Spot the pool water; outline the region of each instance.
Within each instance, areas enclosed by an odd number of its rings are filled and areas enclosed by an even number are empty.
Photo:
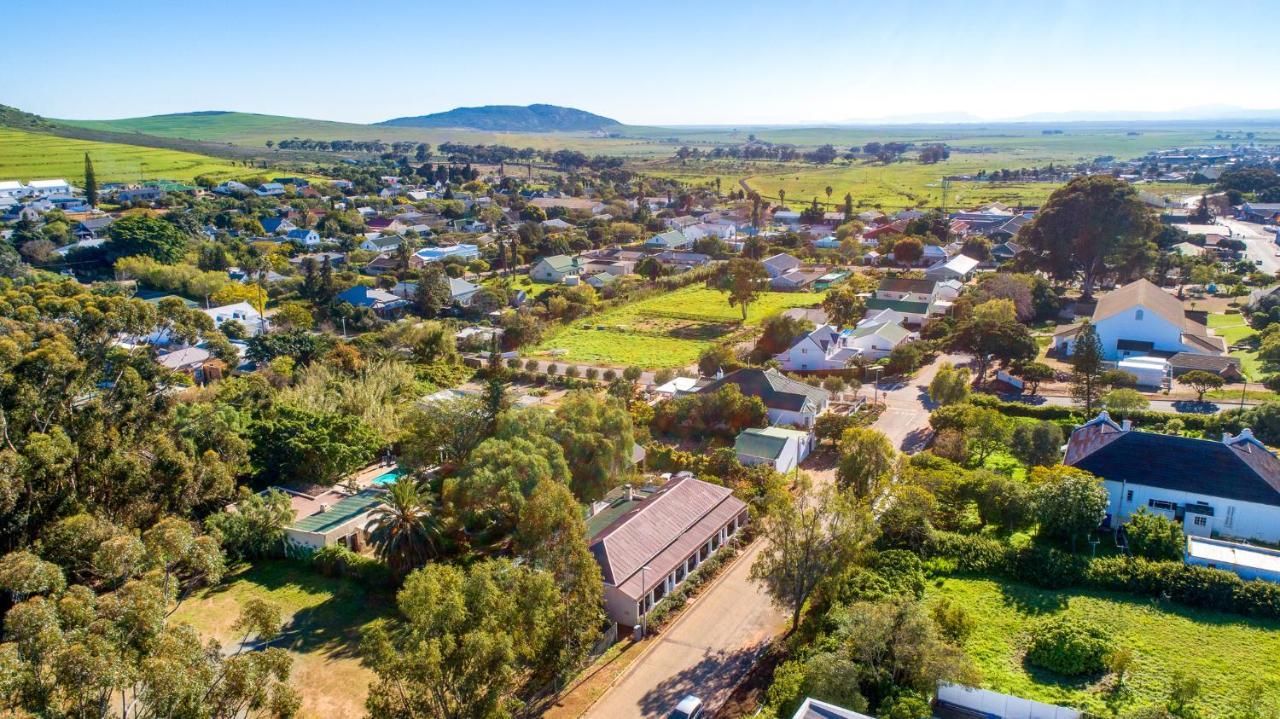
[[[375,485],[384,485],[394,482],[406,473],[403,469],[397,467],[373,479],[372,483]]]

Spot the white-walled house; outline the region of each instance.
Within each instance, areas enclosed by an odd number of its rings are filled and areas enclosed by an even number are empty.
[[[959,293],[954,291],[954,281],[940,282],[928,279],[883,278],[873,296],[866,300],[866,316],[870,317],[884,310],[892,310],[902,315],[907,323],[914,326],[923,325],[929,318],[945,314],[950,309],[951,301]]]
[[[882,310],[881,314],[887,314],[891,320],[865,320],[855,327],[839,330],[831,325],[822,325],[800,339],[789,349],[775,356],[784,371],[813,371],[846,369],[859,357],[870,363],[887,356],[897,346],[916,337],[914,333],[901,326],[901,315],[893,310]]]
[[[734,496],[731,489],[699,480],[685,471],[657,490],[647,494],[633,492],[629,485],[613,500],[595,504],[587,525],[591,540],[589,548],[600,567],[603,582],[606,613],[614,621],[625,626],[634,626],[666,596],[676,589],[701,563],[720,550],[749,521],[747,506]]]
[[[578,277],[582,272],[582,265],[578,258],[565,255],[555,255],[542,258],[530,269],[529,276],[534,282],[551,283],[563,283],[567,277]]]
[[[1097,302],[1091,321],[1099,337],[1105,360],[1120,360],[1129,357],[1157,354],[1167,356],[1179,353],[1203,354],[1220,356],[1226,354],[1227,346],[1222,338],[1212,335],[1206,326],[1188,316],[1177,298],[1145,279],[1139,279],[1104,296]],[[1054,335],[1054,348],[1064,355],[1072,354],[1080,326],[1072,326]]]
[[[227,321],[235,320],[243,326],[249,336],[255,336],[268,330],[270,325],[268,320],[247,301],[243,301],[238,303],[201,310],[213,319],[216,328],[220,328]]]
[[[777,427],[749,428],[742,431],[736,439],[734,449],[739,461],[746,466],[769,464],[777,471],[784,473],[791,471],[809,455],[815,446],[815,437],[810,432]]]
[[[1108,514],[1114,527],[1142,508],[1180,522],[1187,535],[1228,537],[1273,543],[1280,542],[1280,460],[1245,428],[1237,436],[1224,435],[1222,442],[1133,430],[1128,421],[1118,425],[1104,412],[1072,432],[1063,463],[1088,471],[1102,479],[1110,498]]]
[[[700,393],[713,393],[730,384],[736,385],[744,396],[759,397],[766,407],[769,421],[776,425],[789,425],[807,428],[812,427],[817,416],[826,410],[831,396],[826,390],[791,379],[772,369],[743,368],[735,371],[701,388]]]

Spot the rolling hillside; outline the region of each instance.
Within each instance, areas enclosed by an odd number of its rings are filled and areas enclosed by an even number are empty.
[[[412,117],[402,117],[378,123],[383,126],[406,127],[463,128],[487,131],[514,132],[566,132],[595,131],[618,127],[619,123],[615,120],[578,109],[545,104],[534,104],[527,106],[498,105],[475,107],[462,107],[444,112]]]
[[[90,141],[0,127],[0,179],[25,180],[60,177],[75,183],[83,179],[84,153],[91,154],[99,182],[130,181],[159,178],[188,181],[201,174],[218,179],[262,174],[263,170],[237,165],[230,161],[187,152],[123,144]]]

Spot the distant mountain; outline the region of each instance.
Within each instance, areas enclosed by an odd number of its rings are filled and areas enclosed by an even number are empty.
[[[619,121],[577,109],[545,104],[535,104],[527,106],[497,105],[477,107],[462,107],[444,112],[412,117],[396,118],[377,124],[387,126],[408,127],[461,128],[490,131],[519,132],[593,131],[620,125]]]

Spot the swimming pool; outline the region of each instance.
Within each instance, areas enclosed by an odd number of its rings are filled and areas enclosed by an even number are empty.
[[[372,482],[375,485],[384,485],[394,482],[400,477],[407,473],[402,469],[397,467],[373,479]]]

